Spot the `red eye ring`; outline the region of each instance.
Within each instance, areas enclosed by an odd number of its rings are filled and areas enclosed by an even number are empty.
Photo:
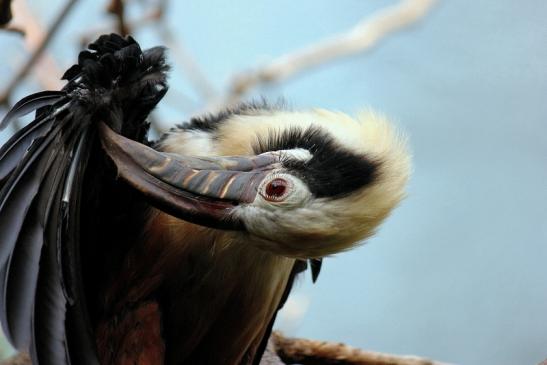
[[[280,178],[275,178],[266,183],[263,189],[262,195],[266,200],[276,202],[284,200],[288,194],[290,189],[291,185],[287,180]]]

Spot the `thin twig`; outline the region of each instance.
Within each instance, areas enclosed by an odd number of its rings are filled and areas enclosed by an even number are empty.
[[[107,11],[112,14],[116,16],[118,27],[117,27],[119,35],[125,36],[130,33],[129,27],[127,25],[124,14],[125,14],[125,7],[124,0],[112,0],[107,7]]]
[[[49,28],[45,36],[40,43],[34,50],[31,56],[23,66],[19,70],[9,83],[0,96],[0,105],[5,103],[9,98],[12,92],[27,75],[29,73],[53,38],[72,8],[76,4],[77,0],[68,0],[53,23]]]
[[[210,109],[222,108],[238,102],[245,93],[251,89],[260,85],[281,81],[307,70],[343,57],[370,50],[381,40],[392,33],[405,27],[415,23],[424,17],[434,4],[436,0],[403,0],[399,3],[384,9],[361,21],[352,29],[347,32],[323,40],[282,56],[257,69],[239,73],[233,77],[227,96],[216,105],[211,105]]]
[[[216,98],[217,93],[211,82],[205,74],[198,63],[182,43],[178,37],[171,30],[166,21],[162,22],[158,22],[158,27],[159,35],[173,54],[177,62],[177,66],[182,67],[186,76],[194,88],[206,102],[209,102],[215,98]],[[168,0],[158,0],[158,10],[161,12],[162,16],[167,12]]]
[[[154,9],[137,18],[132,20],[127,20],[125,23],[128,28],[133,30],[147,25],[154,24],[160,19],[161,15],[157,9]],[[115,29],[115,25],[111,21],[104,24],[102,24],[94,28],[88,30],[80,36],[82,46],[86,46],[89,42],[97,37],[97,35],[103,34],[111,32]]]
[[[159,33],[166,45],[175,57],[177,66],[180,66],[184,71],[184,73],[194,88],[206,102],[209,102],[217,97],[217,93],[212,84],[205,75],[200,66],[182,44],[180,39],[176,39],[173,33],[165,23],[159,23]]]
[[[31,55],[46,36],[47,31],[41,23],[40,19],[33,12],[26,0],[18,0],[13,3],[14,17],[9,27],[18,27],[26,34],[23,39],[25,47]],[[37,80],[40,85],[43,89],[56,90],[62,87],[63,83],[59,77],[62,71],[54,58],[46,49],[30,72]]]
[[[274,332],[271,337],[275,351],[280,358],[287,364],[298,363],[304,365],[444,365],[442,363],[427,359],[414,356],[401,356],[362,350],[340,343],[303,339],[287,338],[283,337],[279,332]]]
[[[21,36],[25,36],[26,33],[25,33],[24,29],[20,28],[21,27],[10,25],[5,26],[7,27],[2,27],[0,26],[1,29],[6,32],[9,32],[17,34]]]
[[[168,0],[158,0],[154,2],[158,16],[155,29],[162,40],[162,42],[169,50],[174,57],[176,66],[181,68],[192,86],[207,103],[216,98],[217,93],[210,80],[208,79],[198,63],[182,43],[179,37],[176,36],[169,26],[166,19],[164,18],[169,4]],[[182,106],[182,109],[188,109],[190,100],[187,96],[183,95],[184,105],[182,105],[180,101],[176,102],[178,106]],[[144,3],[141,3],[141,6],[148,6]]]

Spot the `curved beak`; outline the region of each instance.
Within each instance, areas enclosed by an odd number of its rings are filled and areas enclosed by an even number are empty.
[[[232,211],[239,203],[252,203],[257,195],[258,187],[271,170],[280,166],[280,155],[274,151],[254,156],[191,157],[159,152],[151,148],[116,133],[102,121],[99,128],[103,148],[117,167],[119,176],[146,197],[152,205],[172,215],[190,222],[215,228],[239,230],[245,230],[244,224],[232,216]]]

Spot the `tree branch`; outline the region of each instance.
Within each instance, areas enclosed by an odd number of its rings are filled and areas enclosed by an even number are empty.
[[[304,365],[444,365],[441,363],[431,360],[413,356],[400,356],[375,352],[366,351],[340,343],[302,339],[286,338],[277,332],[273,332],[271,338],[274,349],[278,356],[287,364],[291,364],[296,363]]]
[[[159,33],[165,43],[176,59],[176,65],[184,70],[184,73],[194,88],[206,102],[214,99],[217,93],[211,83],[205,75],[200,66],[182,44],[179,39],[176,38],[173,33],[166,24],[160,23],[159,25]]]
[[[0,95],[0,105],[5,104],[9,99],[12,93],[22,80],[24,80],[27,75],[40,58],[60,27],[74,5],[76,4],[77,0],[68,0],[60,12],[55,20],[49,28],[46,34],[34,50],[30,57],[10,81],[5,89]]]
[[[118,27],[117,27],[119,35],[125,36],[131,32],[125,20],[125,7],[124,0],[112,0],[107,7],[107,11],[111,14],[115,15],[117,20]]]
[[[352,29],[347,32],[322,40],[316,43],[282,56],[259,68],[237,74],[233,77],[226,98],[216,105],[212,105],[210,109],[218,109],[237,103],[245,93],[251,89],[260,85],[281,81],[294,76],[302,72],[337,59],[372,49],[381,40],[393,33],[422,19],[434,5],[435,0],[403,0],[398,4],[384,9],[361,21]]]
[[[145,13],[138,18],[125,21],[126,27],[133,30],[143,26],[153,24],[160,20],[162,14],[156,8],[150,11]],[[80,37],[82,46],[85,46],[99,35],[112,32],[115,27],[110,21],[96,27],[86,31]]]

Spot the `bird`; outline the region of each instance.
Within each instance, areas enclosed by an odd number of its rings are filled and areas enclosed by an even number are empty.
[[[148,116],[168,90],[165,48],[159,47],[143,50],[133,38],[111,34],[101,36],[79,55],[78,62],[62,76],[68,82],[61,91],[43,91],[24,98],[7,113],[0,128],[23,115],[35,112],[35,118],[0,148],[0,320],[8,341],[17,349],[29,353],[33,364],[154,365],[204,364],[257,365],[265,349],[277,313],[287,299],[295,279],[310,267],[315,282],[324,258],[354,248],[371,236],[404,197],[411,164],[405,136],[385,117],[369,110],[355,116],[323,109],[293,111],[281,103],[249,102],[199,115],[175,127],[154,141],[148,139]]]

